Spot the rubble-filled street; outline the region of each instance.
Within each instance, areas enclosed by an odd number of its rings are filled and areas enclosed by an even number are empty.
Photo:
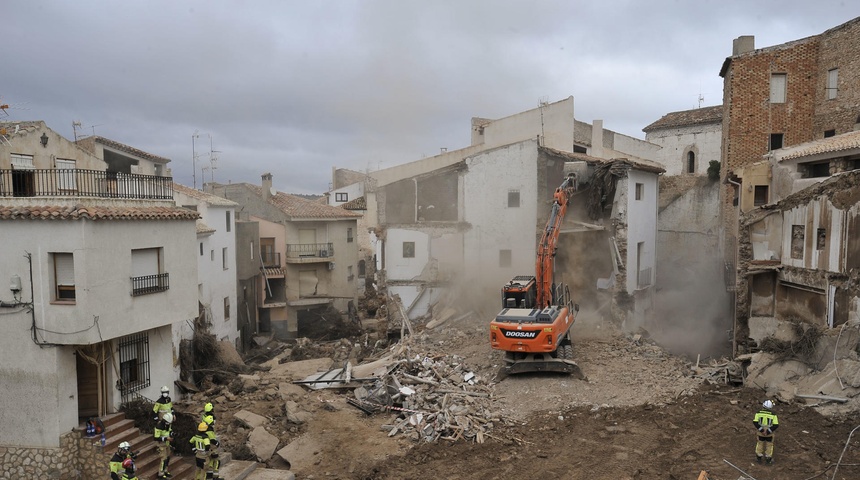
[[[732,363],[714,360],[694,362],[671,355],[644,337],[622,334],[613,328],[585,318],[575,326],[575,357],[587,378],[583,380],[556,374],[513,375],[500,381],[496,376],[502,356],[489,348],[485,325],[479,319],[462,318],[433,329],[418,328],[401,342],[377,351],[343,340],[322,343],[302,342],[291,348],[272,341],[265,346],[274,356],[254,366],[254,374],[239,375],[227,386],[214,385],[206,392],[194,394],[189,410],[206,396],[215,403],[223,447],[239,459],[260,461],[272,469],[290,470],[299,479],[503,478],[636,479],[695,479],[705,469],[711,479],[769,479],[856,478],[860,471],[860,447],[847,441],[860,416],[824,416],[814,407],[796,403],[777,405],[781,427],[777,436],[774,466],[755,464],[752,418],[764,398],[764,392],[731,382]],[[373,355],[356,362],[358,350]],[[304,360],[288,360],[299,349]]]

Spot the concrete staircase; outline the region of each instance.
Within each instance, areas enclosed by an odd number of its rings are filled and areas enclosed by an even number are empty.
[[[121,442],[126,441],[131,444],[131,451],[138,452],[135,462],[138,478],[155,479],[159,468],[159,460],[152,432],[141,432],[134,424],[133,420],[127,419],[124,413],[114,413],[101,418],[105,428],[104,465],[108,465],[111,457],[116,451]],[[174,480],[189,480],[194,478],[194,457],[182,457],[174,454],[171,458],[169,470]]]

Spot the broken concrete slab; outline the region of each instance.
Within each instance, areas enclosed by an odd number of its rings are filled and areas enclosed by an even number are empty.
[[[228,365],[245,365],[244,361],[237,351],[233,343],[225,340],[217,342],[218,356],[219,360]]]
[[[280,363],[271,367],[269,374],[270,376],[280,378],[287,380],[300,380],[317,372],[330,370],[333,362],[331,358],[320,358],[293,362]]]
[[[750,332],[748,336],[760,344],[766,337],[773,337],[778,340],[789,341],[796,341],[796,336],[793,326],[790,322],[778,320],[772,317],[750,317],[748,323]]]
[[[257,374],[251,375],[239,374],[238,377],[242,382],[242,386],[243,390],[250,391],[256,391],[259,386],[260,378]]]
[[[268,421],[265,417],[246,410],[242,410],[234,414],[234,418],[239,419],[243,424],[252,429],[259,427],[267,423]]]
[[[264,427],[260,426],[254,429],[249,436],[248,441],[248,445],[250,449],[258,459],[260,461],[264,462],[269,460],[272,456],[277,448],[279,442],[278,438],[266,431]]]
[[[748,369],[747,381],[746,385],[760,388],[772,395],[777,395],[786,400],[791,400],[796,392],[792,381],[809,374],[811,370],[805,363],[796,360],[778,361],[775,355],[768,353],[760,352],[753,355],[751,363]]]
[[[815,366],[819,369],[824,369],[827,365],[835,359],[849,358],[857,361],[857,350],[860,345],[860,336],[856,335],[856,331],[848,331],[842,332],[841,326],[839,329],[829,330],[820,338],[816,347],[816,357],[820,359]]]
[[[317,459],[312,453],[324,450],[316,438],[306,435],[302,435],[284,447],[277,451],[277,456],[291,464],[291,468],[297,471],[312,467]]]
[[[313,415],[311,413],[301,410],[296,402],[292,401],[286,401],[285,404],[286,416],[288,421],[295,424],[301,424],[305,423],[313,418]]]
[[[280,396],[282,400],[293,400],[302,398],[307,395],[306,391],[298,385],[291,383],[282,382],[278,386],[278,391]]]
[[[822,370],[799,380],[797,384],[797,391],[802,393],[848,397],[853,397],[860,393],[860,362],[855,360],[843,359],[829,364]]]

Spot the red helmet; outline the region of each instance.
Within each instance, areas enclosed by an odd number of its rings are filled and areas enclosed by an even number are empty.
[[[134,468],[134,463],[132,459],[130,458],[126,458],[122,463],[122,467],[127,470],[133,470]]]

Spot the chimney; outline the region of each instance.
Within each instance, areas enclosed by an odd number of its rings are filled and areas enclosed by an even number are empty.
[[[604,158],[603,143],[603,120],[593,120],[592,124],[591,147],[590,155],[599,158]]]
[[[755,37],[751,35],[746,35],[744,36],[740,36],[733,40],[733,51],[732,56],[735,56],[746,53],[751,52],[755,49]]]
[[[262,175],[262,184],[263,196],[264,200],[268,200],[272,195],[272,173],[266,173]]]

